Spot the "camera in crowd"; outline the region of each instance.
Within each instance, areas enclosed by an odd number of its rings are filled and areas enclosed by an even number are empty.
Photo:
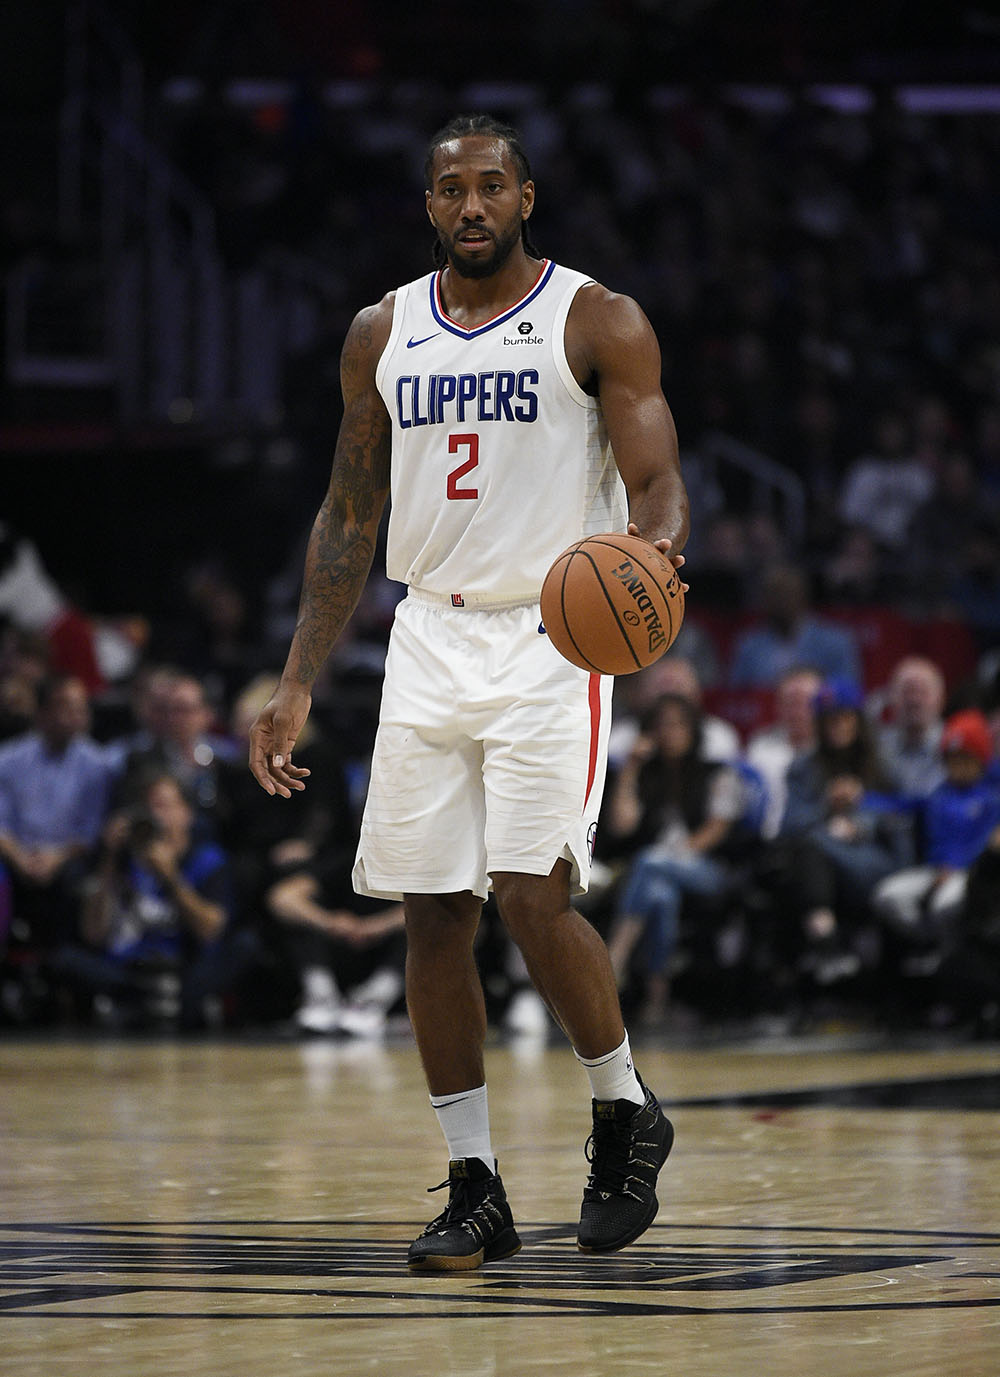
[[[129,810],[129,824],[126,840],[127,847],[134,852],[142,852],[163,835],[161,826],[148,809],[142,807]]]

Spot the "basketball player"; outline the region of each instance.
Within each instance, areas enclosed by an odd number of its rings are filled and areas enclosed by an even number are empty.
[[[673,422],[661,390],[659,348],[648,321],[634,302],[538,255],[526,234],[536,192],[517,132],[487,116],[462,116],[434,136],[426,164],[426,208],[436,235],[437,271],[360,312],[349,329],[340,363],[345,409],[328,490],[311,534],[297,625],[279,686],[251,729],[251,770],[267,792],[288,798],[309,772],[293,763],[294,745],[309,712],[311,686],[358,600],[372,561],[380,518],[391,492],[386,572],[408,585],[390,637],[380,718],[354,879],[360,893],[404,901],[407,931],[406,1002],[433,1104],[450,1152],[448,1205],[408,1249],[415,1270],[465,1270],[514,1253],[521,1247],[491,1146],[483,1056],[487,1017],[472,947],[483,902],[492,886],[504,924],[521,951],[535,985],[569,1039],[590,1080],[594,1124],[577,1241],[584,1251],[602,1253],[622,1248],[643,1233],[657,1212],[656,1181],[674,1131],[634,1069],[607,951],[597,932],[571,908],[571,894],[585,891],[605,770],[612,682],[576,669],[555,652],[539,620],[538,593],[549,563],[570,543],[594,532],[629,530],[654,542],[679,567],[689,521]]]

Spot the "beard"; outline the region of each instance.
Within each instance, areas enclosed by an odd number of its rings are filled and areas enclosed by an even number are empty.
[[[458,242],[456,237],[446,237],[439,232],[439,238],[446,255],[449,266],[459,276],[469,279],[482,279],[490,276],[500,270],[521,238],[522,232],[522,223],[519,218],[509,229],[494,237],[492,254],[473,260],[459,258],[456,253]]]

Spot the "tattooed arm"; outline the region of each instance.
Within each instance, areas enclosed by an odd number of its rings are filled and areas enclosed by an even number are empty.
[[[250,770],[267,793],[290,798],[290,790],[301,790],[309,772],[291,763],[292,750],[310,709],[312,684],[358,602],[372,564],[379,522],[389,493],[391,429],[389,417],[375,383],[375,367],[387,341],[392,319],[393,295],[358,314],[350,328],[342,351],[341,374],[344,408],[328,490],[313,526],[308,548],[297,623],[281,681],[250,730]]]

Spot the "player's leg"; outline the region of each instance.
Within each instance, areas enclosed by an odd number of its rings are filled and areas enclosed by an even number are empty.
[[[408,1262],[415,1270],[467,1270],[516,1251],[520,1247],[491,1149],[482,1052],[486,1026],[484,998],[473,955],[473,942],[488,884],[485,859],[482,745],[467,732],[456,707],[455,665],[467,659],[465,624],[438,603],[410,595],[397,609],[387,662],[380,714],[354,879],[359,892],[404,899],[407,928],[406,992],[409,1011],[435,1111],[450,1152],[448,1206],[410,1247]]]
[[[615,1252],[643,1234],[657,1214],[656,1179],[673,1143],[673,1129],[653,1094],[636,1075],[620,1011],[616,984],[606,946],[591,925],[569,905],[570,865],[561,859],[546,877],[507,872],[492,875],[502,918],[522,951],[529,973],[566,1033],[587,1072],[592,1092],[593,1131],[587,1147],[591,1170],[584,1193],[578,1235],[580,1249],[590,1252]]]
[[[484,1082],[483,1052],[486,1030],[485,1001],[473,950],[482,904],[475,895],[465,892],[445,895],[406,895],[405,901],[407,944],[406,967],[406,996],[409,1015],[431,1096],[448,1096],[479,1086]]]
[[[482,903],[472,892],[436,896],[406,895],[407,940],[406,989],[410,1017],[434,1108],[449,1148],[448,1203],[410,1247],[407,1260],[411,1270],[430,1271],[470,1270],[517,1252],[521,1246],[491,1146],[483,1058],[486,1024],[485,1000],[472,948]]]
[[[534,983],[568,1036],[591,1084],[593,1123],[591,1169],[581,1213],[579,1243],[586,1250],[611,1251],[629,1243],[647,1228],[657,1210],[655,1183],[672,1141],[672,1128],[636,1074],[622,1020],[616,984],[607,950],[597,931],[570,906],[571,890],[586,890],[606,765],[611,712],[612,681],[578,671],[561,659],[537,628],[529,609],[518,627],[516,614],[496,617],[497,667],[485,690],[483,735],[487,863],[504,923],[521,950]]]
[[[571,907],[569,895],[570,864],[560,859],[548,876],[508,873],[495,874],[492,878],[500,913],[509,934],[520,949],[532,981],[581,1058],[601,1057],[619,1046],[625,1036],[616,983],[606,945],[591,924]]]

